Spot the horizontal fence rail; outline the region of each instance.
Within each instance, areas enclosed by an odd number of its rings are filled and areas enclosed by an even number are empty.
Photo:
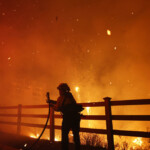
[[[150,104],[150,99],[142,99],[138,100],[129,100],[115,101],[111,101],[111,106],[117,106],[120,105],[118,106],[125,105],[143,105]]]
[[[18,109],[18,106],[0,106],[0,109]]]
[[[140,105],[150,105],[150,99],[130,100],[111,101],[111,98],[107,97],[105,99],[104,97],[104,102],[81,103],[84,107],[104,107],[105,109],[105,115],[82,115],[81,118],[83,120],[102,120],[106,121],[106,129],[98,129],[84,128],[80,128],[80,132],[94,133],[101,134],[105,134],[107,135],[108,145],[108,150],[114,150],[114,146],[113,135],[132,136],[139,137],[143,137],[150,138],[150,134],[149,132],[131,131],[119,130],[115,130],[114,131],[112,122],[113,120],[124,121],[150,121],[150,115],[112,115],[111,112],[111,107],[116,106]],[[0,106],[0,110],[16,110],[17,112],[16,114],[12,114],[9,112],[8,114],[2,113],[0,113],[0,117],[6,117],[17,118],[17,122],[1,121],[0,120],[0,124],[12,125],[17,126],[17,134],[21,134],[21,126],[31,127],[44,128],[44,124],[38,124],[28,123],[22,122],[22,118],[46,118],[49,116],[46,114],[24,114],[23,115],[22,110],[27,109],[44,109],[44,108],[48,109],[48,105],[20,105],[16,106],[3,106],[5,107]],[[61,119],[63,115],[54,114],[53,108],[51,106],[50,122],[48,126],[45,128],[50,129],[50,139],[53,143],[54,139],[54,133],[56,129],[61,131],[61,126],[55,125],[54,124],[54,119]]]
[[[113,130],[114,135],[118,135],[129,136],[140,137],[144,137],[149,138],[150,137],[150,133],[148,132],[132,131],[128,131],[120,130]]]
[[[112,115],[112,120],[122,120],[127,121],[125,120],[132,121],[150,121],[150,115]]]

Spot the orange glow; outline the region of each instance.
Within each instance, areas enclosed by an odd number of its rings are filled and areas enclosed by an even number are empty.
[[[150,9],[148,8],[150,1],[146,0],[133,1],[129,0],[125,1],[100,1],[64,1],[51,1],[47,0],[43,1],[36,0],[12,2],[5,0],[0,2],[0,16],[2,21],[0,23],[0,61],[0,83],[1,99],[0,106],[16,105],[20,104],[25,105],[37,105],[42,104],[46,105],[45,94],[48,90],[51,94],[50,98],[56,100],[59,95],[57,88],[58,84],[62,82],[67,82],[77,103],[98,102],[104,102],[103,97],[109,96],[114,100],[143,99],[150,99],[150,93],[149,83],[150,79],[150,58],[150,48],[149,39],[150,29],[149,27],[150,23],[149,19]],[[138,107],[132,105],[124,107],[121,106],[113,107],[112,115],[146,115],[150,112],[148,106],[143,105]],[[133,121],[133,125],[129,122],[123,123],[120,121],[113,121],[115,128],[122,130],[134,130],[145,131],[150,125],[147,121],[139,122]],[[24,127],[21,131],[29,137],[37,139],[42,129]],[[83,115],[101,115],[105,113],[103,107],[98,108],[94,107],[88,107],[83,110]],[[23,109],[23,113],[48,115],[48,108],[44,109]],[[82,125],[86,127],[97,128],[105,128],[107,125],[91,120]],[[24,117],[23,122],[39,124],[45,124],[46,118],[30,118]],[[129,140],[131,144],[137,146],[138,141],[143,147],[141,139],[135,138]],[[0,125],[0,127],[7,131],[11,132],[17,129],[13,127],[8,128]],[[49,140],[49,131],[41,137]],[[56,118],[56,124],[61,125],[61,119]],[[55,141],[61,140],[56,133]]]

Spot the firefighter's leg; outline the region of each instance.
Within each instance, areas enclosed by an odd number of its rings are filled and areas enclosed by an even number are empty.
[[[70,128],[69,128],[67,119],[63,117],[62,128],[62,150],[68,150],[68,143],[69,143],[68,139],[68,135]]]
[[[80,116],[77,116],[77,117],[74,121],[73,127],[72,128],[74,137],[75,149],[76,150],[80,150],[80,138],[79,134],[80,126]]]

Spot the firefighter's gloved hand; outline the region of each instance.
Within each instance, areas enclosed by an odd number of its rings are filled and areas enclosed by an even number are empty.
[[[50,99],[49,101],[47,98],[46,103],[50,103]]]

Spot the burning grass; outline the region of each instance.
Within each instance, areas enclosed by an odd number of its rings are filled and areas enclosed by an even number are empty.
[[[150,150],[150,138],[134,137],[115,136],[114,141],[115,139],[115,150]],[[81,142],[83,145],[96,147],[107,149],[107,143],[106,136],[95,134],[91,134],[83,133],[85,134],[81,134]]]
[[[116,136],[115,139],[115,150],[149,150],[150,148],[150,138],[148,139],[149,138],[135,137],[130,137]]]
[[[102,148],[106,148],[107,146],[106,138],[103,136],[101,136],[97,134],[92,134],[85,133],[81,134],[80,138],[81,136],[81,144],[89,146],[92,146]]]

